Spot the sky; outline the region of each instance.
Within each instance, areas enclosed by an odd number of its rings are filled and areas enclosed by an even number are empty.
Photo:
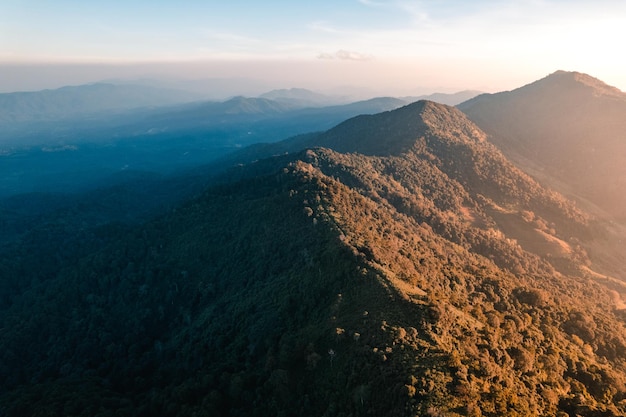
[[[325,90],[344,88],[366,88],[373,92],[402,95],[472,89],[490,92],[509,90],[537,80],[559,69],[584,72],[626,91],[626,58],[622,44],[626,36],[626,2],[605,0],[294,0],[175,0],[0,0],[0,92],[20,91],[73,85],[110,79],[169,78],[199,79],[208,78],[243,78],[257,80],[272,88],[298,87]]]

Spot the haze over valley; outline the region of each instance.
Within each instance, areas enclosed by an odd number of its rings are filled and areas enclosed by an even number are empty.
[[[344,97],[331,96],[295,88],[269,91],[257,97],[236,96],[220,101],[208,101],[190,91],[131,85],[98,83],[38,92],[0,94],[0,124],[3,128],[0,138],[0,153],[3,157],[0,195],[9,195],[32,191],[73,191],[104,183],[112,176],[123,178],[126,171],[155,175],[168,174],[209,162],[238,148],[255,143],[276,141],[300,134],[325,130],[350,117],[360,114],[373,113],[396,108],[421,98],[429,98],[453,105],[477,95],[478,91],[464,91],[452,94],[441,93],[419,97],[379,97],[353,102]]]

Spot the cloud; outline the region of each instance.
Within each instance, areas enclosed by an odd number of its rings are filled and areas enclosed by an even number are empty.
[[[316,21],[309,24],[308,27],[312,30],[329,34],[339,34],[343,32],[331,26],[328,22],[324,21]]]
[[[377,7],[386,6],[387,4],[383,2],[378,2],[370,0],[358,0],[358,2],[366,6]]]
[[[326,53],[320,53],[317,58],[319,59],[326,60],[330,60],[335,59],[335,55],[334,54]]]
[[[345,50],[339,50],[334,53],[322,53],[318,55],[318,59],[334,59],[356,61],[369,61],[374,59],[374,56],[369,54],[365,54],[358,52],[351,51]]]

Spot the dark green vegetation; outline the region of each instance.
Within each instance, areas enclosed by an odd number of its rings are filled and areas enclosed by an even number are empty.
[[[622,282],[594,272],[599,255],[592,250],[608,237],[603,224],[557,193],[548,190],[510,163],[462,113],[450,107],[422,101],[391,112],[351,119],[324,134],[302,136],[282,145],[284,150],[302,146],[310,149],[245,164],[231,171],[193,199],[142,225],[102,222],[96,228],[59,215],[19,234],[4,246],[0,258],[0,393],[0,415],[65,416],[250,416],[419,416],[618,416],[626,414],[626,336],[621,309]]]

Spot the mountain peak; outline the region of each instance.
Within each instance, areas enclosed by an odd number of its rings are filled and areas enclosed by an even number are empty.
[[[425,100],[421,100],[414,103],[389,111],[373,115],[361,115],[348,120],[321,135],[315,142],[319,146],[328,147],[340,152],[355,152],[370,155],[388,156],[401,154],[410,150],[420,138],[428,136],[437,136],[444,140],[457,141],[461,140],[484,141],[484,135],[463,113],[453,107]]]
[[[458,108],[466,113],[473,107],[483,104],[494,99],[501,102],[497,105],[503,105],[502,101],[523,99],[545,102],[550,102],[554,105],[563,106],[574,105],[580,102],[599,97],[625,99],[626,94],[617,88],[609,85],[598,79],[587,74],[573,71],[558,70],[543,78],[513,90],[490,94],[482,94],[459,104]]]
[[[517,90],[532,87],[540,89],[551,89],[564,90],[566,89],[572,92],[582,92],[589,93],[589,89],[594,96],[619,96],[623,97],[624,93],[617,88],[609,85],[598,79],[584,73],[573,71],[559,70],[535,82],[521,88]]]
[[[288,89],[278,89],[270,91],[259,96],[259,98],[288,103],[294,105],[298,105],[303,107],[310,106],[314,106],[312,107],[337,104],[344,101],[342,98],[329,96],[306,89],[302,88],[292,88]]]
[[[236,96],[227,101],[222,104],[225,113],[240,114],[238,113],[249,114],[277,113],[281,113],[291,108],[287,104],[281,103],[265,98],[251,98],[240,96]]]

